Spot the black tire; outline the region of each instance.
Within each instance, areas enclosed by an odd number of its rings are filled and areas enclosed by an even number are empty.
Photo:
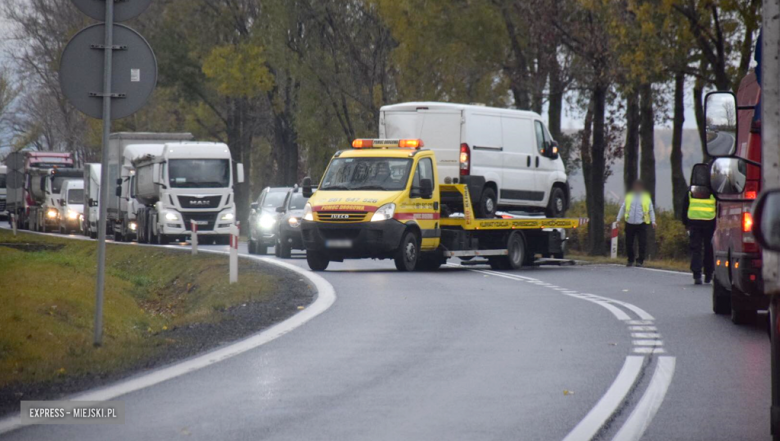
[[[496,256],[488,258],[488,262],[492,270],[504,270],[509,269],[509,264],[508,259],[504,256]]]
[[[402,238],[399,246],[394,255],[394,260],[397,270],[402,272],[413,271],[416,267],[420,252],[420,241],[415,233],[411,231],[406,231]]]
[[[284,237],[280,237],[277,241],[276,247],[278,251],[278,257],[282,258],[287,259],[291,258],[291,250],[292,252],[291,246],[288,241]]]
[[[256,254],[256,245],[254,241],[250,239],[248,243],[248,252],[251,256],[252,255]]]
[[[553,218],[559,218],[564,216],[567,208],[565,192],[559,187],[553,187],[551,191],[547,207],[545,211],[546,215]]]
[[[731,292],[722,286],[716,277],[712,279],[712,308],[714,313],[720,315],[727,315],[731,313]]]
[[[490,187],[485,187],[476,205],[475,209],[477,218],[493,218],[497,209],[497,198],[495,190]]]
[[[519,269],[528,262],[528,258],[525,240],[521,232],[515,231],[510,234],[510,235],[507,241],[507,246],[508,254],[505,259],[507,263],[508,269]]]
[[[268,254],[267,250],[268,246],[261,241],[257,241],[255,247],[255,254],[260,255],[266,255]]]
[[[320,252],[314,251],[307,251],[307,262],[311,270],[316,271],[322,271],[326,270],[329,264],[327,256]]]
[[[157,244],[160,245],[165,245],[169,244],[170,240],[169,236],[164,234],[158,234],[157,237]]]
[[[746,325],[754,323],[756,319],[757,315],[757,311],[752,309],[745,310],[732,307],[731,310],[731,320],[733,324],[738,325]]]

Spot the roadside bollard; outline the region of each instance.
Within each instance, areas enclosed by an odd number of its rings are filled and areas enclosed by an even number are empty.
[[[239,233],[239,229],[237,224],[232,226],[231,227],[230,237],[229,266],[229,279],[230,284],[236,283],[238,280],[238,255]]]
[[[198,251],[198,238],[197,225],[194,220],[191,220],[191,229],[192,233],[191,238],[191,245],[192,255],[197,255]]]
[[[11,222],[13,234],[15,237],[17,234],[17,227],[16,218],[15,214],[11,214]]]
[[[611,228],[611,258],[615,260],[618,256],[618,234],[619,236],[618,223],[613,221]]]

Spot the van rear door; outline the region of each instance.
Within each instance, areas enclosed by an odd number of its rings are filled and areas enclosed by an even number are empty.
[[[530,118],[521,118],[501,116],[504,148],[503,155],[502,185],[499,189],[499,203],[530,205],[537,205],[544,199],[544,192],[538,189],[535,178],[538,155],[535,149],[535,140],[533,122]]]
[[[426,107],[420,107],[407,110],[384,110],[380,118],[379,137],[389,139],[421,139],[424,143],[425,148],[434,151],[437,159],[438,178],[441,183],[445,177],[455,178],[459,176],[459,158],[461,139],[461,129],[462,115],[459,109],[430,109]]]

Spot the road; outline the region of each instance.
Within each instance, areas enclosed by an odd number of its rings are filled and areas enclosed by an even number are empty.
[[[735,144],[735,137],[733,133],[725,132],[720,131],[717,135],[713,140],[707,143],[707,148],[709,152],[715,155],[728,156],[732,150]]]
[[[337,299],[330,309],[283,337],[224,361],[118,398],[126,403],[127,422],[122,426],[33,426],[0,436],[9,440],[383,440],[521,440],[632,439],[655,440],[769,440],[769,344],[763,319],[753,326],[739,327],[710,312],[710,287],[694,287],[690,275],[646,269],[611,266],[550,267],[494,273],[486,266],[467,268],[454,265],[433,273],[397,273],[390,261],[335,262],[321,275],[335,287]],[[287,261],[305,268],[307,262],[299,256]]]

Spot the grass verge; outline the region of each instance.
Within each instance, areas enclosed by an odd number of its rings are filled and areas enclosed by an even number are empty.
[[[690,272],[689,268],[690,262],[676,259],[655,259],[653,260],[647,260],[644,262],[644,266],[649,268],[660,269],[684,272]],[[584,253],[576,252],[568,252],[567,257],[575,260],[585,262],[589,264],[614,264],[625,265],[626,261],[625,257],[621,257],[614,259],[603,256],[591,256]]]
[[[109,244],[107,250],[104,319],[104,345],[98,349],[92,346],[97,243],[93,242],[20,233],[17,237],[6,230],[0,230],[0,340],[0,407],[14,401],[50,395],[47,391],[57,390],[67,392],[94,385],[94,379],[107,379],[195,353],[249,333],[288,316],[313,299],[313,291],[302,279],[271,266],[241,259],[239,284],[228,284],[228,260],[226,256],[203,253],[197,256],[179,251],[148,247]]]

